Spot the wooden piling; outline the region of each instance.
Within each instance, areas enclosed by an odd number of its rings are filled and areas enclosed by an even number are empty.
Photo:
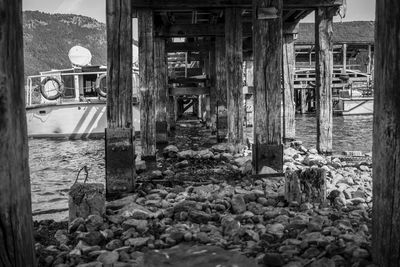
[[[254,173],[258,173],[263,167],[260,163],[263,157],[270,158],[274,169],[281,172],[283,167],[282,165],[281,118],[281,100],[282,102],[281,89],[282,55],[282,0],[253,0],[253,43],[254,58],[254,132],[253,161]],[[257,10],[262,10],[266,8],[275,8],[277,11],[276,18],[265,19],[257,16]],[[263,151],[268,151],[269,155],[259,154]]]
[[[375,62],[375,68],[374,115],[373,140],[373,195],[372,228],[372,251],[374,263],[379,267],[400,266],[400,167],[399,163],[400,153],[400,93],[398,84],[400,75],[400,26],[399,22],[400,4],[397,0],[376,1]]]
[[[317,150],[321,153],[332,153],[332,131],[333,124],[332,112],[333,114],[332,105],[332,85],[333,63],[333,47],[332,36],[333,32],[332,28],[333,22],[333,15],[336,13],[334,9],[327,7],[316,8],[315,16],[316,54],[316,101],[317,123]]]
[[[295,59],[294,38],[294,34],[284,34],[283,43],[283,84],[284,88],[283,93],[283,106],[284,104],[283,113],[283,126],[284,128],[283,133],[283,137],[285,141],[293,141],[295,138],[295,114],[296,108],[294,98],[294,91]]]
[[[167,121],[167,99],[168,95],[167,84],[167,64],[165,50],[165,39],[161,38],[154,38],[154,73],[155,93],[156,97],[155,101],[156,113],[156,143],[166,143],[167,141],[168,124]]]
[[[132,13],[130,0],[106,0],[107,27],[107,86],[108,90],[107,99],[107,126],[105,139],[106,145],[106,193],[107,197],[116,196],[133,191],[135,172],[135,164],[134,131],[132,124]]]
[[[343,74],[346,74],[347,66],[347,45],[346,43],[342,45],[342,54],[343,52],[342,58],[343,62],[342,63],[343,66],[342,71]]]
[[[215,44],[215,57],[216,75],[216,79],[215,84],[216,82],[217,102],[216,101],[217,108],[217,140],[222,141],[226,138],[227,132],[227,98],[226,75],[225,47],[225,41],[224,37],[217,36]]]
[[[234,144],[239,144],[243,143],[243,129],[244,117],[243,98],[242,65],[242,18],[241,16],[242,10],[238,8],[225,8],[225,36],[226,70],[227,103],[228,105],[228,142]]]
[[[0,109],[0,235],[0,266],[19,266],[30,267],[36,266],[34,247],[31,202],[31,191],[28,158],[28,144],[25,105],[24,78],[23,45],[22,10],[22,0],[11,1],[0,0]]]
[[[215,50],[215,46],[209,51],[210,57],[209,55],[210,65],[210,93],[209,97],[210,101],[210,120],[211,126],[210,124],[212,134],[216,134],[217,108],[217,96],[216,83],[216,79]]]
[[[138,25],[139,47],[139,62],[140,92],[141,99],[140,100],[140,112],[141,116],[140,120],[141,130],[141,142],[142,154],[141,156],[143,160],[155,162],[156,153],[156,111],[156,97],[154,67],[154,39],[153,35],[154,29],[154,15],[152,9],[138,9]]]

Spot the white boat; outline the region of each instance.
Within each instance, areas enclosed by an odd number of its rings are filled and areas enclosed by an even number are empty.
[[[107,126],[106,101],[106,67],[102,66],[75,66],[69,69],[55,70],[43,72],[37,75],[27,77],[26,96],[27,101],[26,110],[28,137],[37,138],[68,138],[73,139],[96,138],[103,137]],[[137,133],[140,129],[140,113],[138,101],[138,69],[132,71],[133,79],[133,113],[133,128]]]

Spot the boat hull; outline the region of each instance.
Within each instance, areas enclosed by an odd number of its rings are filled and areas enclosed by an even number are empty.
[[[46,105],[37,105],[26,108],[26,112],[28,133],[28,137],[37,138],[64,138],[75,139],[98,138],[104,137],[105,131],[107,124],[106,103],[92,103],[80,102],[78,103],[52,104]],[[140,131],[140,111],[138,105],[133,105],[132,113],[134,114],[132,119],[134,131]]]

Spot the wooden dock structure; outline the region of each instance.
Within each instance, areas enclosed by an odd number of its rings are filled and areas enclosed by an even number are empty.
[[[294,61],[291,33],[294,25],[311,12],[316,11],[315,51],[316,55],[316,99],[318,134],[317,147],[322,154],[332,152],[332,74],[333,70],[332,19],[343,2],[339,0],[206,0],[202,1],[188,0],[151,1],[147,0],[107,0],[108,66],[108,124],[106,141],[107,195],[118,195],[134,190],[134,140],[131,120],[132,18],[139,18],[139,44],[142,124],[141,131],[142,157],[151,160],[155,160],[157,137],[163,140],[165,132],[173,127],[174,117],[176,90],[192,90],[190,94],[196,94],[190,86],[167,90],[166,82],[167,76],[166,52],[196,51],[208,56],[208,60],[202,64],[210,84],[207,90],[201,89],[202,95],[214,95],[216,99],[210,100],[203,96],[207,105],[217,105],[208,109],[216,116],[216,130],[227,130],[228,142],[239,145],[242,141],[241,94],[241,60],[254,55],[254,91],[256,102],[254,133],[255,174],[259,170],[261,162],[281,172],[279,163],[282,159],[282,137],[291,135],[293,124],[285,121],[293,116],[293,73],[287,70]],[[28,149],[25,116],[23,78],[22,0],[0,0],[0,140],[0,263],[5,266],[36,266],[33,242],[28,157]],[[377,20],[375,84],[379,89],[375,95],[373,170],[374,182],[373,217],[373,257],[377,266],[400,266],[400,210],[399,203],[400,112],[398,82],[400,71],[400,25],[398,21],[400,5],[397,0],[377,1]],[[284,70],[284,95],[281,94],[281,75]],[[281,102],[286,103],[283,108],[284,128],[281,121]],[[219,108],[227,111],[225,116],[220,117]],[[184,42],[173,42],[174,38],[184,38]],[[167,128],[163,122],[167,117]]]

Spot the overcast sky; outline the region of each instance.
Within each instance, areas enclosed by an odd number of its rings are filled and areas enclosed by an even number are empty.
[[[78,14],[92,17],[102,22],[105,22],[105,0],[23,0],[23,10],[37,10],[49,13],[65,13]],[[375,0],[347,0],[347,14],[345,19],[341,20],[340,17],[335,18],[335,21],[371,20],[375,20]],[[314,20],[313,16],[311,15],[304,20],[304,22],[310,22]]]

